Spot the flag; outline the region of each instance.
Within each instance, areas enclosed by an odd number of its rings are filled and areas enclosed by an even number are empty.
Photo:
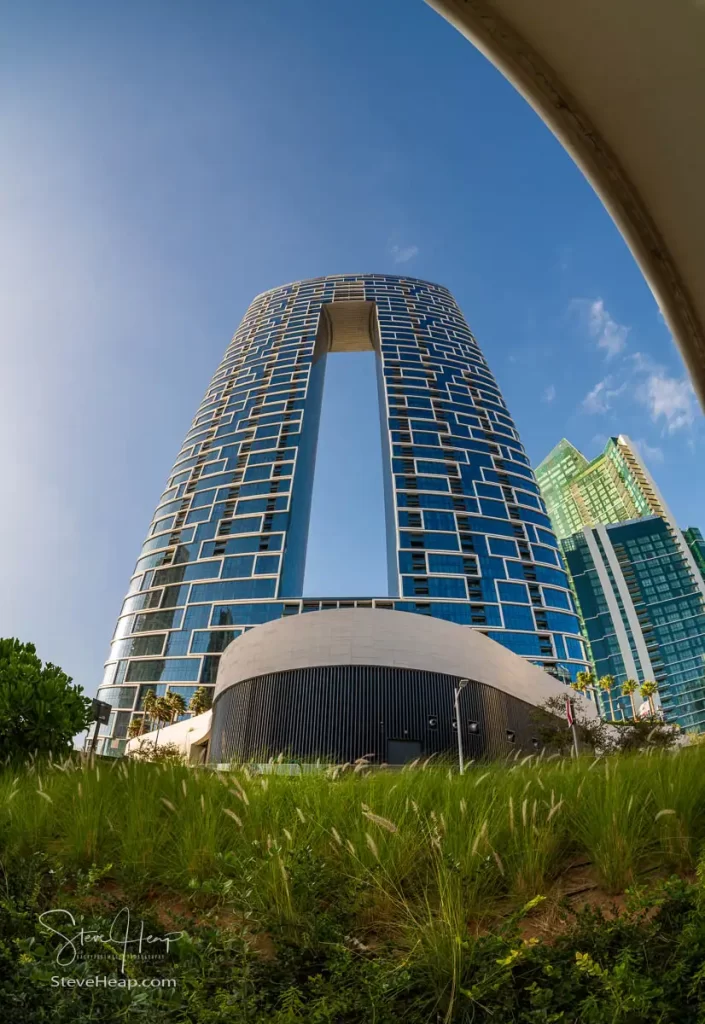
[[[572,701],[570,697],[566,696],[566,717],[568,724],[572,727],[574,723],[573,706]]]

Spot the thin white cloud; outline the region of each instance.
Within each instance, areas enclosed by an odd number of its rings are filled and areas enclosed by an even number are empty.
[[[633,375],[642,378],[635,391],[636,399],[646,407],[653,422],[662,425],[669,434],[693,426],[700,414],[696,396],[688,376],[678,377],[671,376],[664,366],[656,362],[646,354],[637,351],[631,357]]]
[[[608,376],[596,384],[583,400],[582,407],[585,412],[592,414],[603,414],[610,410],[614,399],[621,395],[627,389],[627,381],[615,386],[614,377]]]
[[[397,245],[393,245],[391,248],[391,253],[395,263],[403,263],[409,261],[419,254],[419,250],[418,246],[414,245],[404,247]]]
[[[649,376],[639,394],[648,409],[652,420],[657,423],[663,420],[667,433],[673,433],[683,428],[692,426],[698,412],[695,394],[691,382],[686,378],[671,377],[663,370]]]
[[[551,403],[555,399],[556,395],[556,390],[555,386],[551,383],[545,390],[543,394],[543,401],[547,403]]]
[[[589,309],[589,329],[591,334],[597,341],[598,348],[604,349],[608,360],[613,358],[625,349],[630,328],[615,321],[606,308],[602,299],[598,298],[591,303]]]
[[[638,439],[633,442],[639,453],[646,463],[663,463],[664,459],[664,454],[662,449],[657,446],[652,446],[642,439]]]
[[[662,426],[664,433],[672,434],[695,425],[701,414],[693,387],[687,376],[680,377],[672,376],[665,367],[644,353],[636,351],[621,361],[617,371],[601,380],[588,392],[582,403],[583,412],[594,414],[604,414],[613,407],[615,399],[628,390],[629,396],[646,408],[653,423]],[[651,456],[658,460],[658,453]]]

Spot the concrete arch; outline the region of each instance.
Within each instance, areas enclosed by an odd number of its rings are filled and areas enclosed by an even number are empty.
[[[654,295],[685,362],[701,404],[705,408],[705,65],[705,1],[697,0],[561,0],[425,0],[464,35],[505,75],[543,119],[589,180],[626,240]]]

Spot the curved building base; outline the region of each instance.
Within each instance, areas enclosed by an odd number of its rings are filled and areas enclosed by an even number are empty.
[[[454,692],[461,678],[469,681],[460,691],[460,723],[466,759],[500,757],[520,749],[532,753],[540,746],[530,712],[550,696],[567,693],[566,687],[548,674],[477,631],[417,614],[375,609],[342,609],[312,613],[267,623],[245,633],[227,647],[219,669],[213,713],[209,759],[216,763],[284,757],[345,762],[368,756],[377,763],[401,764],[422,756],[446,753],[457,756]]]
[[[242,682],[226,690],[214,709],[210,759],[218,763],[239,760],[263,761],[283,753],[285,758],[350,762],[367,755],[376,763],[402,764],[418,757],[447,752],[457,757],[457,741],[454,718],[454,690],[459,679],[442,674],[372,665],[345,665],[316,667],[272,674]],[[517,747],[530,751],[538,749],[537,730],[529,718],[534,706],[484,684],[472,680],[461,692],[464,745],[466,759],[495,758],[515,751]]]

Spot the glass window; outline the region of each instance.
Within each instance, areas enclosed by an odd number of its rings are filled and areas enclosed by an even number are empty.
[[[467,592],[464,578],[457,577],[432,577],[428,578],[428,588],[429,596],[434,597],[445,597],[452,598],[467,599]]]
[[[224,560],[222,575],[222,579],[227,579],[241,577],[250,577],[252,574],[253,563],[254,561],[253,557],[242,556],[240,557],[229,557]]]
[[[194,523],[207,521],[209,519],[211,512],[211,508],[210,506],[206,508],[198,508],[189,512],[186,518],[186,523],[190,524]]]
[[[194,631],[191,649],[191,653],[195,654],[208,653],[221,653],[235,638],[241,634],[241,630],[234,630],[220,629],[211,631]]]
[[[114,708],[132,708],[134,704],[136,693],[136,687],[106,687],[98,690],[97,699],[105,702],[109,704]]]
[[[494,632],[490,635],[493,640],[520,655],[537,656],[541,655],[539,638],[536,634],[528,633],[520,633],[505,631],[503,632]]]
[[[502,502],[485,498],[481,498],[479,503],[481,512],[484,516],[495,517],[501,519],[508,519],[508,511],[506,505]]]
[[[132,631],[136,633],[143,632],[161,630],[179,627],[183,612],[174,610],[176,611],[162,611],[135,615]]]
[[[276,580],[267,578],[253,578],[240,580],[224,581],[208,584],[193,584],[192,599],[198,601],[217,601],[274,597],[276,585]]]
[[[517,544],[513,541],[492,537],[488,538],[489,550],[494,555],[503,556],[518,557]]]
[[[156,685],[140,686],[139,689],[139,693],[137,707],[138,710],[143,710],[144,704],[144,699],[149,692],[154,692],[158,696],[163,696],[166,692],[166,684],[154,684]],[[152,727],[148,725],[148,728]]]
[[[122,658],[141,656],[160,655],[163,649],[165,634],[160,634],[141,636],[118,641],[111,646],[111,657]]]
[[[565,632],[579,634],[580,630],[578,620],[575,616],[564,612],[546,611],[545,615],[549,630],[553,632]]]
[[[551,587],[542,587],[544,602],[549,606],[557,607],[566,609],[570,611],[572,609],[568,593]]]
[[[211,626],[247,626],[259,624],[281,618],[283,611],[283,603],[267,603],[263,602],[256,604],[224,605],[217,605],[212,609]]]
[[[217,674],[218,667],[220,660],[220,656],[207,656],[203,658],[203,664],[199,682],[202,684],[210,684],[215,683]]]
[[[497,585],[499,592],[500,601],[517,602],[527,604],[529,603],[529,599],[527,587],[521,584],[498,581]]]
[[[536,628],[531,610],[528,606],[522,605],[504,604],[502,609],[503,613],[505,626],[510,629],[532,631]]]
[[[168,637],[165,654],[168,656],[174,656],[187,655],[191,633],[189,629],[170,633]],[[200,624],[207,625],[207,616],[206,621]],[[208,607],[207,611],[211,610]]]
[[[260,555],[256,560],[254,573],[257,575],[269,575],[278,573],[280,559],[278,555]]]
[[[418,547],[420,550],[427,549],[434,549],[455,551],[459,550],[459,542],[457,534],[429,533],[417,533],[400,531],[400,546],[413,549]],[[418,536],[422,539],[419,541],[415,540]]]
[[[174,572],[180,571],[183,573],[182,580],[188,581],[218,578],[222,567],[222,559],[196,562],[185,566],[181,569],[174,570]]]
[[[435,511],[424,511],[424,525],[427,530],[440,531],[447,531],[454,532],[456,528],[455,520],[454,516],[450,513]]]
[[[175,658],[173,659],[152,659],[148,661],[131,661],[128,667],[127,682],[153,682],[175,680],[189,681],[198,679],[200,664],[200,659],[194,658]]]
[[[584,660],[584,653],[582,641],[570,637],[566,637],[565,640],[567,651],[569,657],[578,660]]]
[[[429,569],[432,573],[455,574],[464,574],[465,570],[463,560],[461,556],[437,554],[430,553],[428,557],[429,561]]]

